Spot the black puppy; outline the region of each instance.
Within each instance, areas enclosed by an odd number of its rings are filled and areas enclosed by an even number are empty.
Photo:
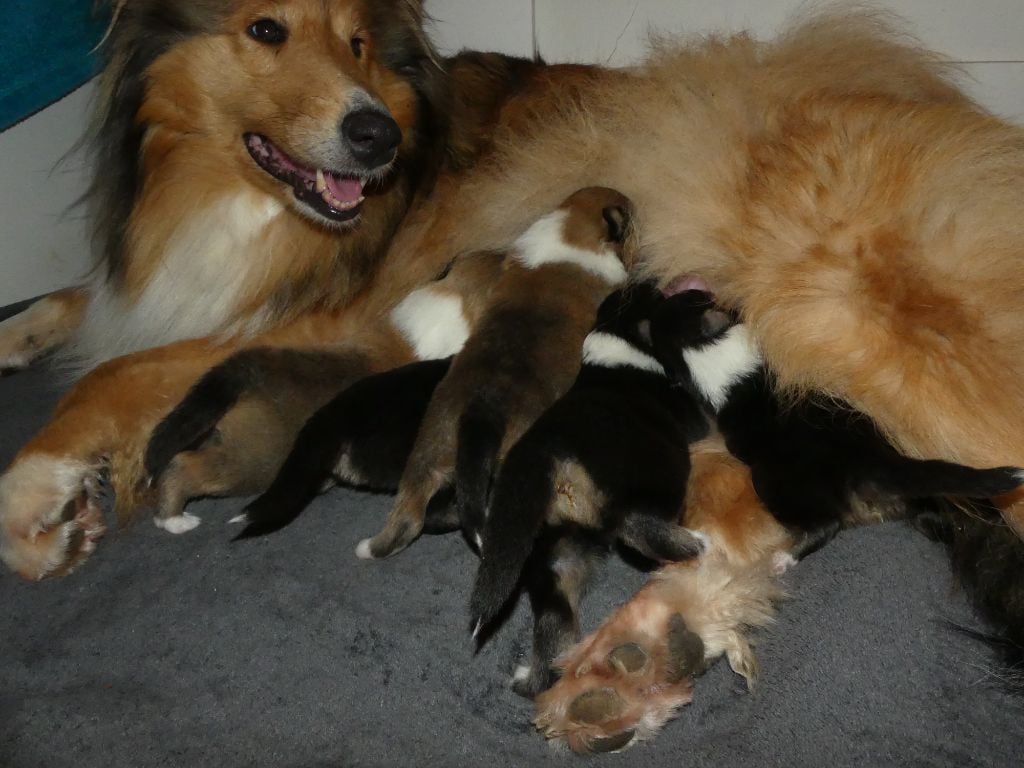
[[[653,310],[664,298],[651,286],[636,286],[630,294],[613,296],[601,307],[596,328],[585,340],[583,369],[571,390],[547,410],[510,450],[494,481],[482,531],[481,558],[470,606],[475,637],[497,617],[522,578],[535,618],[532,662],[516,671],[514,687],[519,694],[533,697],[554,682],[553,660],[579,637],[577,609],[590,564],[616,540],[657,562],[678,561],[698,555],[704,547],[700,535],[681,526],[689,466],[689,444],[707,435],[710,426],[696,399],[683,389],[673,386],[653,356],[644,334]]]
[[[736,316],[716,306],[711,295],[702,291],[685,291],[665,300],[656,310],[651,332],[655,353],[673,379],[695,394],[714,417],[730,451],[751,468],[754,486],[765,506],[785,525],[804,536],[793,554],[798,558],[816,550],[836,534],[845,523],[857,522],[861,511],[869,507],[876,513],[896,501],[934,497],[993,498],[1020,486],[1023,474],[1014,467],[981,470],[939,460],[917,460],[902,455],[885,439],[868,416],[823,395],[784,400],[775,392],[756,343]],[[903,506],[895,504],[896,516],[903,514]]]
[[[290,523],[332,481],[369,490],[395,492],[425,412],[436,387],[448,372],[452,358],[443,359],[417,362],[358,380],[321,408],[305,423],[278,474],[268,489],[247,507],[244,515],[235,519],[249,522],[237,539],[268,534]],[[438,494],[429,506],[425,529],[429,533],[459,528],[457,511],[451,502],[450,492]]]

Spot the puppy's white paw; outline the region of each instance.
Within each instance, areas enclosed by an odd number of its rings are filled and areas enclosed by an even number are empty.
[[[179,535],[187,532],[193,529],[199,525],[201,521],[197,516],[187,513],[180,515],[165,518],[155,517],[154,522],[156,526],[172,534]]]
[[[366,560],[374,559],[371,549],[371,539],[367,538],[359,542],[355,550],[355,553],[358,558]]]

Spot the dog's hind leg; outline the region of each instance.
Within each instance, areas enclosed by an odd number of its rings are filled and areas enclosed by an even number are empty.
[[[744,635],[749,627],[767,624],[773,615],[773,602],[780,597],[771,556],[749,564],[732,563],[719,551],[692,563],[671,565],[656,574],[640,593],[620,609],[596,631],[559,660],[561,679],[537,698],[536,725],[550,738],[564,738],[576,752],[618,751],[635,742],[652,736],[684,705],[692,700],[693,678],[724,653],[732,667],[752,685],[757,666]]]
[[[362,559],[380,559],[396,554],[410,545],[423,531],[429,502],[449,481],[453,468],[449,467],[447,471],[440,469],[424,473],[416,482],[409,483],[405,490],[400,490],[394,506],[383,528],[374,536],[360,541],[356,549],[357,556]],[[406,485],[404,477],[402,485]]]
[[[39,299],[21,312],[0,322],[0,371],[25,368],[35,360],[63,345],[72,337],[80,325],[88,302],[88,292],[83,288],[72,288],[59,291]]]
[[[693,677],[724,653],[734,669],[751,683],[758,667],[745,637],[748,629],[769,623],[782,592],[778,582],[780,555],[791,544],[787,533],[758,502],[747,468],[710,440],[693,446],[691,475],[687,490],[685,523],[708,534],[710,547],[699,559],[666,566],[629,602],[620,608],[595,632],[560,658],[561,678],[537,699],[535,724],[550,738],[563,738],[578,752],[616,751],[656,733],[692,697]]]
[[[580,632],[578,610],[592,562],[598,555],[598,549],[585,539],[556,527],[543,536],[524,572],[533,618],[533,643],[530,662],[516,668],[513,678],[513,690],[522,697],[533,698],[551,686],[558,677],[553,661],[579,639]]]
[[[214,497],[249,494],[262,490],[267,478],[275,475],[293,437],[293,430],[270,403],[259,400],[244,400],[223,419],[206,440],[194,449],[178,453],[157,480],[157,512],[154,523],[170,533],[184,533],[197,526],[200,519],[183,511],[191,499],[209,496]],[[251,439],[258,434],[259,440]]]
[[[666,520],[659,514],[664,508],[658,507],[651,510],[632,510],[626,515],[620,528],[617,532],[617,536],[623,543],[646,557],[661,563],[684,561],[699,555],[704,551],[706,544],[706,537],[699,532],[690,530],[670,520]]]

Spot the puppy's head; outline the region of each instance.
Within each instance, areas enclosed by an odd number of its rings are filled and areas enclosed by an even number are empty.
[[[535,222],[517,241],[513,249],[517,261],[528,268],[555,263],[571,264],[602,279],[607,284],[614,287],[625,283],[628,269],[633,259],[635,237],[633,235],[631,202],[624,195],[612,189],[600,187],[588,187],[575,192],[554,211]]]
[[[636,240],[634,232],[632,203],[628,198],[616,190],[604,187],[588,187],[579,190],[568,197],[558,209],[566,213],[563,225],[563,239],[569,244],[580,249],[600,254],[613,253],[628,271],[635,258]]]
[[[628,285],[610,294],[599,307],[594,330],[622,338],[632,346],[652,355],[651,321],[657,309],[666,299],[652,282],[640,282]]]
[[[683,380],[688,374],[684,356],[686,352],[703,349],[720,341],[739,320],[737,315],[716,305],[712,294],[699,290],[685,290],[666,298],[655,307],[650,327],[651,341],[655,355],[675,381]]]

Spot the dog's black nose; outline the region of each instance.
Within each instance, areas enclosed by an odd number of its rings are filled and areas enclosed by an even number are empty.
[[[384,164],[390,160],[401,139],[401,130],[398,125],[389,115],[373,110],[361,110],[347,115],[342,122],[341,131],[355,158],[372,167]]]

